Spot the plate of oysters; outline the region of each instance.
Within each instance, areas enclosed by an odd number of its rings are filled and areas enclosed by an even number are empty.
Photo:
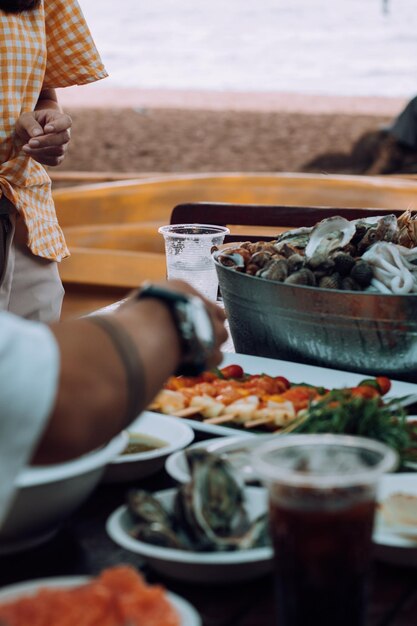
[[[168,577],[193,583],[237,583],[264,575],[271,570],[273,553],[268,532],[267,511],[267,490],[261,487],[249,487],[239,480],[228,461],[202,449],[190,448],[186,453],[191,479],[177,488],[161,491],[151,494],[142,490],[132,490],[128,493],[126,505],[120,507],[109,517],[106,527],[110,538],[120,546],[143,557],[153,569]]]

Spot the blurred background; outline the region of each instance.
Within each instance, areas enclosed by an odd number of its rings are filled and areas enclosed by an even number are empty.
[[[98,84],[62,90],[61,101],[74,117],[74,131],[71,151],[61,170],[107,170],[148,172],[205,171],[304,171],[312,158],[329,150],[347,153],[362,134],[388,123],[417,92],[417,13],[412,0],[212,0],[119,0],[79,0],[110,76]]]

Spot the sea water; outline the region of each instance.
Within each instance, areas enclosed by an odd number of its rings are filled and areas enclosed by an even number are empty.
[[[327,94],[332,95],[409,97],[417,93],[417,14],[415,0],[252,0],[125,0],[116,7],[114,0],[79,0],[110,76],[102,85],[147,88],[235,91],[270,91]]]

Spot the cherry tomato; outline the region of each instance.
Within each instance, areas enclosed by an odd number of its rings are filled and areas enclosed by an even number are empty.
[[[283,384],[284,388],[285,389],[289,389],[291,386],[290,382],[285,377],[281,376],[278,376],[274,378],[274,380]]]
[[[224,378],[228,379],[229,378],[242,378],[244,375],[244,371],[240,365],[239,365],[233,364],[235,365],[230,365],[220,369],[220,371]]]
[[[376,379],[378,385],[380,389],[382,395],[385,395],[391,388],[391,382],[388,377],[381,376],[377,376]]]

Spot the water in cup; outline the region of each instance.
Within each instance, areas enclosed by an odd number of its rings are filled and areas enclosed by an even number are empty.
[[[222,226],[199,224],[181,224],[161,227],[158,232],[164,235],[167,265],[167,275],[169,279],[178,279],[186,281],[203,295],[212,300],[216,300],[218,287],[218,280],[211,252],[213,246],[220,246],[229,230]]]

